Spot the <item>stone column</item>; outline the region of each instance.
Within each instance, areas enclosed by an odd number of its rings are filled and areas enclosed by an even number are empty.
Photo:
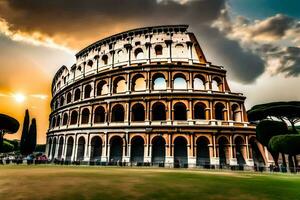
[[[169,40],[165,40],[165,42],[167,46],[169,49],[168,63],[171,63],[172,61],[172,41],[170,38]]]
[[[188,167],[191,168],[195,168],[196,166],[196,156],[194,154],[194,135],[193,133],[189,135],[190,143],[187,148],[188,148]]]
[[[148,56],[147,63],[148,64],[152,63],[151,62],[151,49],[150,51],[151,47],[151,43],[150,42],[146,42],[145,44],[147,51]]]
[[[130,73],[127,74],[127,78],[126,85],[127,83],[126,88],[126,94],[130,94],[131,92],[131,86]]]
[[[124,47],[124,49],[125,47],[128,54],[128,61],[127,65],[130,66],[131,64],[131,55],[132,45],[128,43],[129,44],[125,44]]]
[[[188,54],[188,60],[189,64],[193,64],[192,49],[192,45],[194,44],[190,41],[188,41],[186,42],[187,46],[189,56]]]

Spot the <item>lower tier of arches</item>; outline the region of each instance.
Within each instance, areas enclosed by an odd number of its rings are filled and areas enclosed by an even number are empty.
[[[124,163],[132,165],[148,165],[172,167],[195,167],[199,166],[208,168],[212,166],[226,167],[235,166],[243,167],[248,166],[265,166],[268,162],[268,154],[265,150],[256,140],[254,134],[248,134],[236,133],[228,134],[204,133],[202,134],[186,133],[96,133],[67,133],[56,135],[48,135],[46,152],[50,160],[58,159],[72,162],[74,161],[89,162],[114,165],[115,164]]]

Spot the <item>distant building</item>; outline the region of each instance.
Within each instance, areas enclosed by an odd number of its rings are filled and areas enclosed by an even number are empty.
[[[53,97],[51,104],[50,126],[47,135],[47,152],[50,159],[57,158],[72,161],[81,161],[86,163],[93,161],[104,164],[116,164],[122,162],[134,165],[152,165],[172,167],[251,166],[267,163],[267,158],[262,146],[256,143],[255,136],[255,127],[248,123],[244,102],[245,98],[242,94],[231,92],[226,79],[226,72],[223,67],[213,65],[207,61],[203,52],[194,34],[187,31],[188,25],[171,25],[135,29],[114,35],[96,42],[87,47],[76,54],[76,63],[69,69],[64,66],[59,69],[54,78],[52,86]]]

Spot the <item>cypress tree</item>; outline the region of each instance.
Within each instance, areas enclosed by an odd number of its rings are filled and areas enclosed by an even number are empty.
[[[37,135],[36,123],[36,119],[34,118],[33,118],[29,129],[28,140],[28,154],[29,154],[33,153],[36,147]]]
[[[22,155],[26,155],[27,154],[26,147],[27,145],[26,144],[28,139],[29,123],[29,113],[28,108],[25,112],[24,122],[23,123],[23,127],[21,139],[20,144],[20,151]]]

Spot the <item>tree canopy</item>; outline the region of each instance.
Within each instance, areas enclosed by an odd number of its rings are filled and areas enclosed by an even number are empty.
[[[3,131],[5,133],[14,133],[18,131],[20,125],[18,121],[15,119],[9,116],[4,114],[0,114],[0,131]]]

